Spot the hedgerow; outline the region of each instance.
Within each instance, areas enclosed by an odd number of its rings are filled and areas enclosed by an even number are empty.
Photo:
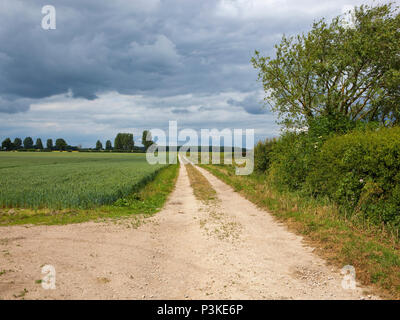
[[[316,165],[306,179],[306,185],[314,195],[325,195],[329,197],[349,212],[360,212],[373,223],[384,223],[400,227],[400,127],[394,128],[382,128],[371,131],[356,131],[340,136],[335,136],[324,143],[316,158]]]
[[[325,117],[317,119],[305,130],[301,132],[286,132],[278,139],[272,143],[268,141],[259,143],[255,148],[255,169],[265,168],[268,178],[278,190],[301,191],[305,196],[322,197],[327,197],[335,203],[348,215],[357,214],[375,224],[383,224],[397,228],[400,228],[400,127],[384,128],[372,123],[345,122],[341,119],[330,119]]]

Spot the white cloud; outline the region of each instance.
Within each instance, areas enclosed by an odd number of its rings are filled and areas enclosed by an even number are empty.
[[[290,16],[297,15],[298,19],[302,15],[312,15],[316,16],[323,15],[331,11],[333,13],[337,13],[337,9],[345,4],[348,6],[345,1],[340,0],[336,1],[325,1],[305,0],[301,1],[295,0],[220,0],[217,6],[216,13],[218,16],[238,19],[266,19],[277,18],[284,19]],[[358,4],[364,2],[365,1],[352,1]]]
[[[216,14],[221,16],[233,18],[259,18],[267,16],[271,16],[275,11],[280,10],[281,7],[285,7],[287,2],[286,0],[221,0],[218,4]]]

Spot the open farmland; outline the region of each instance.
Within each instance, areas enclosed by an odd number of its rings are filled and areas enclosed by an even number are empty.
[[[163,165],[149,165],[144,154],[85,153],[20,153],[0,153],[0,207],[14,207],[37,208],[47,207],[56,209],[67,208],[92,208],[100,205],[113,203],[117,199],[124,197],[137,190],[152,178]]]

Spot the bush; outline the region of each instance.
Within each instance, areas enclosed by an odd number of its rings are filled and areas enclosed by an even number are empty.
[[[292,132],[284,133],[274,146],[271,155],[271,162],[269,172],[269,176],[271,180],[278,189],[292,191],[301,189],[307,175],[311,169],[315,146],[306,132],[296,133]]]
[[[337,203],[350,211],[360,212],[375,223],[385,223],[400,226],[400,127],[393,128],[383,128],[372,130],[356,130],[345,135],[332,137],[325,142],[316,157],[316,164],[308,176],[306,184],[314,195],[327,195]]]
[[[276,141],[275,139],[266,139],[264,142],[260,140],[254,148],[254,167],[257,172],[262,173],[266,172],[268,168],[269,169],[271,161],[271,152]]]
[[[335,115],[321,116],[310,120],[307,128],[300,132],[285,132],[273,147],[271,155],[272,160],[270,173],[270,177],[276,186],[280,189],[286,189],[291,191],[300,190],[309,192],[309,186],[305,185],[306,178],[314,169],[314,167],[319,166],[317,157],[325,141],[335,136],[340,136],[352,130],[367,130],[371,127],[375,128],[376,124],[370,124],[348,120],[342,115]]]

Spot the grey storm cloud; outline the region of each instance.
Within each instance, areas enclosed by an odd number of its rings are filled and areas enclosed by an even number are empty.
[[[7,113],[16,113],[23,112],[29,110],[30,106],[30,99],[26,99],[22,98],[23,99],[4,98],[0,96],[0,112]]]
[[[239,101],[232,99],[228,99],[227,103],[234,106],[238,106],[243,108],[244,110],[250,114],[262,114],[267,113],[267,110],[264,104],[262,99],[259,99],[257,95],[251,95],[240,101]]]
[[[271,137],[280,133],[274,115],[263,108],[261,91],[263,85],[257,81],[257,73],[251,65],[250,60],[256,49],[264,55],[273,55],[274,45],[280,41],[282,34],[293,35],[308,30],[316,18],[336,16],[351,5],[359,5],[367,0],[340,0],[334,1],[302,0],[79,0],[0,0],[0,141],[6,137],[63,138],[75,145],[93,146],[97,139],[111,139],[119,132],[132,132],[139,138],[143,129],[166,128],[169,120],[177,120],[181,128],[254,128],[258,137]],[[56,30],[42,30],[42,7],[46,5],[55,5],[57,24]]]
[[[204,0],[200,1],[124,0],[59,0],[55,1],[31,0],[2,0],[0,7],[0,78],[0,112],[13,113],[29,110],[29,106],[24,99],[41,99],[71,92],[73,97],[93,100],[102,92],[116,91],[122,94],[141,94],[163,97],[190,93],[209,94],[226,91],[250,92],[257,89],[256,74],[249,62],[254,50],[259,48],[262,52],[269,53],[282,34],[296,32],[307,29],[315,15],[315,3],[305,0],[300,13],[293,7],[283,8],[273,0],[270,11],[266,9],[263,15],[256,14],[257,8],[248,7],[249,16],[243,15],[240,6],[247,6],[245,1],[226,1]],[[48,4],[54,4],[57,14],[57,30],[46,30],[41,29],[41,7]],[[332,6],[327,5],[319,8],[318,14],[329,14]],[[251,107],[247,107],[249,112],[257,112]],[[13,100],[7,100],[6,96],[12,96]],[[304,10],[308,5],[311,10]],[[261,1],[248,1],[256,3]]]

